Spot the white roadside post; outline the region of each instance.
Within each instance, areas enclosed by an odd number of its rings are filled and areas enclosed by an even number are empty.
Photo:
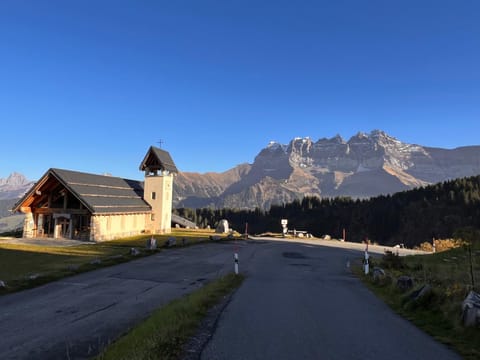
[[[283,238],[285,238],[287,234],[288,230],[287,226],[288,222],[288,219],[281,219],[282,233]]]
[[[239,264],[238,257],[238,253],[234,253],[234,266],[235,274],[238,275],[239,271]]]
[[[368,239],[367,242],[365,252],[365,264],[364,262],[365,267],[364,269],[365,271],[365,275],[368,275],[369,271],[369,262],[368,245]]]

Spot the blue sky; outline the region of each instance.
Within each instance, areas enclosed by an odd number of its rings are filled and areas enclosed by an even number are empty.
[[[405,142],[449,148],[480,143],[480,1],[431,1],[386,0],[372,1],[246,1],[121,1],[83,0],[73,1],[1,0],[0,8],[0,118],[2,123],[0,177],[5,177],[14,170],[36,180],[50,167],[54,167],[140,179],[144,176],[137,168],[148,147],[161,139],[181,171],[224,171],[240,163],[253,161],[256,154],[272,139],[286,144],[294,137],[310,136],[314,140],[339,134],[347,139],[359,131],[381,129]]]

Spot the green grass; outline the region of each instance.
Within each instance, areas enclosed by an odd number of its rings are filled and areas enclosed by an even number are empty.
[[[201,321],[205,316],[210,308],[240,285],[244,277],[240,275],[229,274],[180,299],[175,300],[154,312],[149,318],[105,349],[97,358],[98,360],[121,359],[137,360],[144,359],[178,359],[181,354],[182,347],[189,338],[193,336]]]
[[[32,287],[79,273],[132,260],[143,256],[147,256],[163,250],[168,237],[175,237],[177,241],[177,247],[188,246],[208,241],[214,233],[210,230],[172,229],[172,233],[165,235],[156,235],[158,249],[153,251],[145,249],[146,241],[152,235],[144,235],[93,244],[89,243],[76,246],[62,247],[43,246],[0,243],[0,279],[8,284],[6,289],[0,288],[0,294],[10,293]],[[136,256],[131,255],[129,250],[133,247],[140,249],[140,254]],[[185,245],[183,245],[182,239],[185,239]]]
[[[468,293],[472,288],[467,250],[458,248],[447,251],[430,255],[420,255],[404,257],[389,257],[389,261],[385,261],[386,257],[377,257],[372,259],[372,263],[383,268],[386,272],[387,278],[375,281],[371,276],[365,276],[359,266],[355,268],[355,272],[374,293],[382,299],[395,311],[438,340],[453,348],[466,359],[480,359],[480,328],[464,328],[461,322],[461,304]],[[402,292],[396,288],[396,279],[402,275],[407,275],[414,279],[414,288],[409,291]],[[411,298],[411,293],[425,284],[429,284],[433,290],[428,296],[416,301]],[[475,291],[479,291],[478,283],[480,279],[480,252],[476,250],[474,260],[474,273],[477,281]]]

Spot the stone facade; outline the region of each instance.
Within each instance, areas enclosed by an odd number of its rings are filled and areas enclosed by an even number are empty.
[[[144,234],[149,232],[146,228],[145,224],[150,217],[150,213],[140,213],[136,214],[116,214],[91,216],[90,235],[90,241],[98,242],[103,241],[114,240],[120,238]]]

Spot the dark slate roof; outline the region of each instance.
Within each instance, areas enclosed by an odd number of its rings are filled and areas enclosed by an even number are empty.
[[[151,146],[140,165],[140,170],[143,171],[147,168],[151,170],[157,170],[168,171],[172,173],[179,173],[170,155],[167,151]]]
[[[144,191],[142,182],[115,177],[92,174],[68,170],[52,168],[47,171],[43,176],[25,195],[15,206],[14,211],[17,211],[25,200],[40,187],[48,178],[53,176],[68,190],[83,203],[88,210],[93,214],[150,212],[151,208],[143,199],[143,195]]]
[[[142,182],[138,181],[109,176],[98,175],[68,170],[58,169],[50,169],[50,172],[61,182],[89,208],[92,213],[148,212],[152,209],[143,199],[143,195],[144,191]]]

